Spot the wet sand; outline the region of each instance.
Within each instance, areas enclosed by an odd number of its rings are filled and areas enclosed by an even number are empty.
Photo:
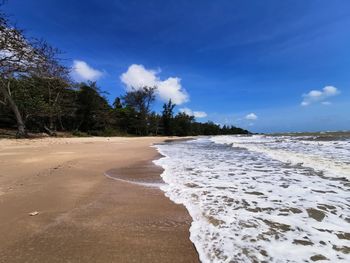
[[[160,168],[152,165],[150,161],[160,156],[154,148],[149,147],[152,143],[161,142],[163,138],[52,138],[32,140],[0,140],[0,262],[198,262],[198,256],[189,238],[189,227],[192,220],[184,207],[173,203],[157,188],[146,187],[108,178],[103,174],[108,171],[115,176],[120,176],[124,179],[155,181],[159,182]],[[29,212],[39,211],[38,215],[30,216]]]

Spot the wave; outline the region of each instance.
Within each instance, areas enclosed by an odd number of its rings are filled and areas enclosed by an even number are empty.
[[[325,173],[329,176],[344,177],[350,177],[350,140],[330,141],[325,142],[315,141],[311,141],[309,137],[304,136],[300,137],[254,135],[252,136],[219,136],[210,138],[216,143],[230,144],[234,147],[241,147],[258,153],[262,153],[273,159],[283,162],[295,165],[302,165]]]
[[[282,150],[287,151],[286,144],[278,144],[288,138],[268,138],[257,136],[236,138],[236,136],[221,136],[208,139],[204,138],[186,142],[159,145],[155,146],[164,157],[154,162],[164,168],[162,178],[166,184],[161,188],[170,199],[177,203],[184,204],[193,219],[190,231],[190,238],[196,247],[202,262],[310,262],[327,258],[331,262],[350,262],[350,242],[350,183],[348,179],[339,177],[334,170],[327,166],[332,176],[326,176],[322,173],[304,165],[296,165],[286,162],[287,156],[277,158],[260,151],[243,148],[243,144],[252,147],[260,142],[265,147],[269,146],[274,150]],[[293,153],[304,154],[308,150],[300,150],[301,143],[297,141],[295,146],[289,146]],[[346,155],[337,159],[346,164]],[[320,154],[323,160],[332,157]],[[249,143],[254,139],[254,144]]]

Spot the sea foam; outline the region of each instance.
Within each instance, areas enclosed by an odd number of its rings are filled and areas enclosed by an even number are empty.
[[[328,142],[296,141],[292,138],[260,136],[241,137],[237,136],[218,136],[190,141],[158,145],[158,151],[166,157],[157,160],[156,164],[161,165],[165,170],[162,175],[166,185],[161,188],[172,201],[185,205],[193,219],[190,231],[190,237],[197,249],[202,262],[310,262],[327,259],[331,262],[350,262],[350,184],[347,172],[349,156],[347,140],[338,143]],[[290,155],[275,154],[275,151],[282,151]],[[306,156],[312,157],[306,160]]]

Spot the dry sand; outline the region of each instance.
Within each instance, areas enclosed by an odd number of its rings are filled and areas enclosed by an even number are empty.
[[[150,164],[150,160],[158,157],[158,153],[149,145],[163,141],[163,138],[52,138],[32,140],[0,140],[0,262],[198,262],[197,254],[189,238],[189,227],[191,219],[184,207],[173,203],[158,189],[145,187],[118,180],[113,180],[104,176],[105,171],[124,180],[144,180],[148,181],[159,180],[160,169]],[[30,216],[29,212],[38,211],[38,215]]]

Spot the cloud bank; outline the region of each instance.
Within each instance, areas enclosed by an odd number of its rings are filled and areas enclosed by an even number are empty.
[[[340,92],[336,87],[332,86],[327,86],[320,90],[311,90],[311,91],[307,93],[302,95],[303,99],[302,103],[301,101],[301,106],[309,106],[310,104],[319,102],[324,105],[329,105],[332,103],[326,100],[331,97],[338,95]]]
[[[95,69],[90,66],[84,61],[79,60],[75,60],[74,59],[73,64],[71,71],[71,74],[74,80],[79,81],[95,81],[102,77],[103,73],[104,72],[98,71],[100,70]]]
[[[129,66],[128,70],[120,76],[121,81],[126,85],[126,89],[129,91],[133,89],[139,89],[145,86],[157,87],[157,94],[162,101],[167,102],[170,98],[174,104],[180,105],[184,103],[189,101],[189,96],[187,92],[182,88],[181,83],[181,79],[176,77],[170,77],[165,80],[161,80],[158,75],[161,71],[158,71],[147,69],[142,65],[132,64],[134,65]]]
[[[180,108],[179,111],[185,113],[190,116],[194,116],[196,118],[203,118],[207,117],[207,113],[202,111],[193,111],[189,108]]]

